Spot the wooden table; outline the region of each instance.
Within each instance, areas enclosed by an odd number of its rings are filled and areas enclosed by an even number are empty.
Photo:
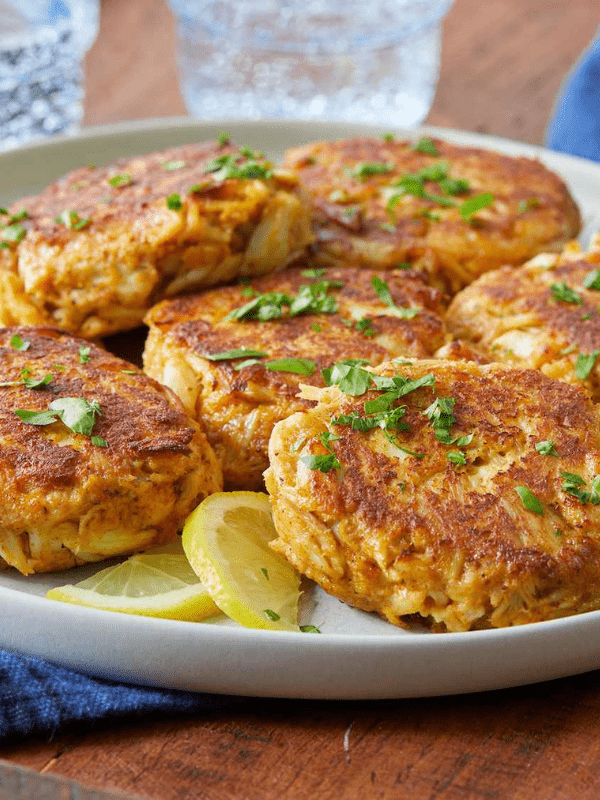
[[[503,800],[550,799],[597,800],[600,794],[600,671],[528,687],[460,697],[372,702],[335,702],[255,700],[245,707],[192,719],[113,727],[79,735],[59,735],[51,742],[39,740],[3,749],[0,776],[0,799],[138,797],[172,800],[184,798],[271,800],[294,797],[321,800],[410,798],[414,800]],[[444,26],[443,60],[438,93],[428,121],[433,124],[495,134],[539,144],[561,81],[600,23],[600,5],[592,0],[457,0]],[[173,56],[173,26],[163,0],[104,0],[100,35],[88,58],[87,125],[127,119],[184,114]],[[97,789],[81,789],[72,780]]]

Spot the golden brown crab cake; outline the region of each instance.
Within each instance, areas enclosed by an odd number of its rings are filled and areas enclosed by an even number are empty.
[[[247,149],[238,150],[227,143],[212,142],[182,146],[161,152],[120,160],[104,167],[83,167],[67,174],[38,195],[13,203],[1,220],[7,225],[0,232],[0,324],[53,324],[89,339],[136,327],[152,304],[164,297],[229,281],[238,276],[263,274],[285,265],[302,253],[312,239],[309,207],[299,191],[297,178],[273,167]]]
[[[4,499],[0,513],[0,564],[17,568],[21,573],[50,572],[148,548],[172,539],[196,504],[222,486],[220,467],[205,437],[174,395],[138,369],[94,345],[51,327],[9,327],[0,330],[0,362],[3,381],[0,387],[0,478]]]
[[[308,408],[312,403],[297,397],[301,382],[324,386],[321,370],[343,359],[359,359],[374,365],[398,356],[428,357],[445,341],[445,329],[441,317],[445,298],[436,290],[426,285],[418,274],[410,270],[379,273],[367,270],[314,270],[290,269],[252,282],[251,286],[225,287],[160,303],[146,317],[150,330],[144,354],[144,370],[177,393],[191,416],[199,420],[223,467],[225,488],[262,489],[262,474],[268,465],[267,447],[273,424],[294,412]],[[379,295],[397,306],[392,309]],[[259,320],[257,315],[275,318]]]
[[[448,312],[447,323],[456,335],[472,342],[492,359],[519,367],[539,369],[549,376],[582,387],[596,402],[600,402],[600,368],[598,360],[600,353],[600,242],[596,241],[589,252],[583,254],[575,243],[567,246],[561,255],[542,254],[518,269],[505,267],[486,274],[454,297]]]
[[[344,393],[359,380],[322,389],[306,386],[303,396],[320,401],[315,407],[276,424],[269,445],[270,467],[265,474],[278,537],[272,545],[299,570],[341,600],[401,625],[420,619],[435,630],[461,631],[480,628],[509,626],[569,615],[600,608],[600,431],[598,410],[580,390],[532,370],[516,370],[503,365],[427,360],[400,365],[386,364],[373,370],[376,382],[362,395]]]
[[[505,264],[520,264],[540,252],[558,249],[580,231],[580,214],[563,181],[537,161],[426,138],[417,143],[390,140],[386,139],[360,138],[314,143],[288,150],[283,166],[295,172],[313,201],[316,242],[313,254],[318,265],[344,265],[391,268],[405,262],[427,271],[433,284],[455,292],[485,272]]]

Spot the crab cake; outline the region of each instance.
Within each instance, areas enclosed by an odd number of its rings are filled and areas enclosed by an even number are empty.
[[[166,296],[230,281],[237,276],[262,274],[284,265],[303,251],[312,239],[309,209],[298,190],[295,176],[271,169],[271,165],[247,149],[237,150],[227,143],[208,143],[188,145],[135,158],[122,159],[104,168],[83,167],[66,175],[39,195],[14,203],[0,219],[6,224],[0,232],[0,324],[52,324],[89,339],[136,327],[152,304]]]
[[[206,439],[170,391],[124,361],[95,346],[50,327],[17,327],[0,329],[0,362],[3,381],[0,387],[0,479],[4,500],[0,514],[0,565],[16,567],[21,573],[50,572],[158,545],[173,538],[189,513],[205,496],[222,488],[220,468]]]
[[[295,567],[339,599],[400,625],[420,619],[435,630],[457,631],[522,624],[600,608],[600,431],[598,410],[580,390],[535,371],[512,369],[504,365],[429,360],[383,365],[372,371],[371,388],[359,395],[348,394],[348,381],[322,390],[307,386],[303,396],[320,400],[315,407],[276,424],[269,445],[270,468],[265,475],[278,536],[273,544]]]
[[[455,297],[448,312],[448,324],[456,335],[469,340],[493,360],[508,363],[519,367],[536,368],[553,378],[577,385],[584,389],[595,402],[600,402],[600,369],[597,358],[600,352],[600,241],[596,241],[589,253],[582,253],[575,243],[567,246],[561,255],[540,255],[518,269],[506,267],[486,274]]]
[[[199,420],[223,467],[225,488],[262,489],[262,474],[268,465],[267,446],[273,424],[294,412],[309,408],[313,404],[297,397],[300,383],[324,386],[321,370],[342,359],[357,359],[374,365],[398,356],[427,357],[446,340],[442,317],[444,296],[424,283],[420,275],[410,270],[378,273],[367,270],[311,270],[293,269],[254,281],[252,285],[222,288],[161,303],[145,318],[151,328],[144,353],[145,371],[178,393],[190,415]]]
[[[438,140],[424,139],[415,144],[387,139],[361,138],[315,143],[289,150],[283,165],[296,172],[312,200],[317,241],[314,250],[315,263],[389,268],[406,262],[428,271],[431,282],[454,293],[484,272],[506,264],[520,264],[540,252],[557,249],[577,234],[580,227],[580,214],[564,183],[539,162],[470,147],[462,147]]]

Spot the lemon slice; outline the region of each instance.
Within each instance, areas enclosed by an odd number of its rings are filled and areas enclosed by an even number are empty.
[[[230,618],[247,627],[276,630],[299,630],[297,622],[299,593],[299,577],[293,568],[283,557],[271,550],[268,543],[277,537],[272,520],[269,498],[266,494],[240,491],[228,493],[215,493],[206,498],[187,519],[182,536],[184,550],[193,568],[220,609]]]
[[[66,585],[49,590],[46,594],[47,598],[95,608],[132,614],[188,621],[199,621],[220,612],[190,566],[178,538],[176,542],[147,553],[133,556],[124,562],[105,569],[78,583]]]

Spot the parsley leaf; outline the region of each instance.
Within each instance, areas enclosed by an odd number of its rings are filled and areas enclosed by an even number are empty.
[[[176,193],[173,193],[166,198],[166,204],[169,210],[180,210],[182,207],[182,201],[180,195]]]
[[[311,624],[307,624],[309,625],[301,625],[299,628],[301,632],[308,633],[313,633],[320,634],[321,632],[319,628]]]
[[[287,357],[265,363],[266,368],[271,371],[280,371],[293,373],[308,376],[313,375],[316,369],[316,363],[308,359],[296,358]]]
[[[322,370],[323,377],[327,385],[337,385],[343,393],[353,396],[358,396],[364,394],[370,387],[373,381],[373,375],[361,367],[366,362],[363,360],[358,360],[350,359],[345,361],[337,362],[330,368]]]
[[[434,156],[438,156],[439,152],[435,144],[431,139],[427,137],[423,137],[416,142],[412,145],[411,149],[415,151]]]
[[[543,440],[535,444],[535,448],[540,454],[545,455],[549,455],[556,456],[558,455],[554,445],[553,441],[549,440]]]
[[[598,355],[600,355],[600,350],[595,350],[591,353],[587,354],[578,354],[575,365],[575,376],[581,380],[587,379],[595,365]]]
[[[600,290],[600,269],[595,269],[588,273],[582,281],[582,285],[586,288],[593,290]]]
[[[528,510],[539,515],[544,515],[544,510],[541,502],[526,486],[516,486],[515,489],[521,500],[524,507]]]
[[[232,360],[247,357],[257,358],[265,356],[268,354],[261,351],[243,348],[240,348],[213,354],[201,354],[208,360],[213,361]]]
[[[426,417],[431,420],[436,438],[443,443],[448,444],[452,443],[450,432],[450,428],[454,424],[455,420],[453,413],[455,402],[454,398],[440,396],[436,398],[432,404],[423,412]]]
[[[188,163],[182,160],[178,161],[167,161],[162,163],[163,170],[172,171],[176,171],[185,168]]]
[[[467,462],[465,454],[461,451],[448,451],[446,455],[448,460],[452,463],[461,466],[466,465]]]
[[[97,401],[89,402],[83,398],[77,397],[57,398],[49,404],[48,408],[55,413],[67,427],[76,433],[80,433],[90,436],[96,420],[96,416],[101,414],[101,410]]]
[[[29,378],[30,373],[29,369],[25,368],[21,372],[21,374],[25,387],[29,389],[36,389],[48,384],[52,379],[52,375],[50,372],[41,378]]]
[[[394,316],[405,319],[412,319],[418,314],[421,309],[417,307],[410,308],[398,307],[393,300],[389,287],[386,281],[376,275],[371,278],[371,284],[379,299],[390,309]]]
[[[582,306],[582,299],[580,295],[572,289],[564,282],[551,284],[550,289],[554,298],[561,301]]]
[[[494,197],[491,193],[487,192],[465,200],[459,208],[461,215],[466,222],[471,222],[473,217],[476,212],[491,205],[494,201]]]
[[[32,342],[23,339],[20,335],[16,334],[11,337],[10,343],[13,348],[19,351],[24,352],[28,350]]]
[[[393,164],[388,163],[374,162],[376,163],[361,162],[354,167],[347,170],[348,174],[352,177],[362,180],[368,177],[378,174],[384,174],[393,170]]]
[[[132,182],[132,176],[129,174],[117,174],[108,179],[108,183],[113,187],[117,188],[121,188],[130,185]]]
[[[69,230],[80,230],[86,227],[91,223],[91,219],[82,219],[76,211],[68,210],[64,210],[60,215],[55,218],[55,222],[59,224],[64,224]]]
[[[82,345],[79,349],[79,363],[82,364],[90,362],[90,357],[91,347]]]

